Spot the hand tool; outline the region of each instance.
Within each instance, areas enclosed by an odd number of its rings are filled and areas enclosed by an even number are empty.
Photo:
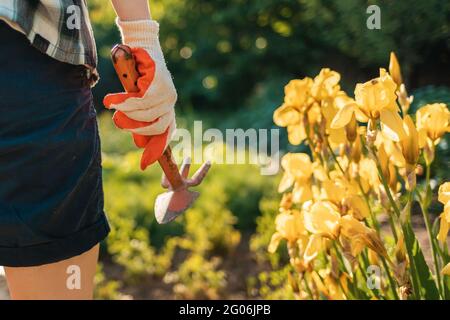
[[[209,161],[203,164],[193,176],[189,180],[188,175],[191,162],[189,158],[184,160],[180,172],[178,166],[173,158],[171,148],[168,146],[162,154],[158,161],[164,173],[161,185],[169,190],[157,196],[154,207],[155,215],[157,222],[161,224],[165,224],[173,220],[193,205],[195,201],[199,196],[199,192],[189,190],[189,187],[197,186],[202,182],[211,166]],[[128,46],[121,44],[117,44],[111,51],[112,61],[117,74],[124,88],[128,92],[139,92],[137,82],[139,75],[136,67],[136,63],[131,50]],[[167,139],[167,133],[154,137],[157,139]]]

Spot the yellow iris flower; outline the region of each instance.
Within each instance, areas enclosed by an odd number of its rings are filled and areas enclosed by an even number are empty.
[[[450,201],[450,182],[446,182],[440,186],[438,193],[438,201],[445,205],[449,203]]]
[[[334,180],[327,179],[326,180],[322,182],[322,186],[320,190],[320,199],[325,201],[329,201],[336,205],[339,205],[342,200],[345,196],[346,195],[346,191],[345,187],[341,182],[341,181],[333,179]]]
[[[320,201],[311,205],[307,204],[303,206],[303,210],[304,224],[306,230],[313,234],[322,236],[327,237],[332,239],[336,239],[339,233],[339,224],[340,214],[336,206],[330,202],[326,201]]]
[[[309,93],[313,82],[311,78],[307,77],[303,79],[299,79],[291,80],[285,87],[285,93],[284,104],[291,106],[300,111],[304,111],[308,106]]]
[[[337,146],[346,142],[346,131],[344,128],[340,128],[336,129],[331,127],[332,121],[339,109],[337,108],[335,103],[336,99],[333,97],[329,97],[329,98],[322,100],[320,109],[324,119],[325,119],[325,127],[328,138],[332,146]],[[345,92],[340,91],[335,95],[340,96],[345,95]]]
[[[276,251],[281,240],[284,239],[292,243],[296,242],[300,238],[307,236],[306,230],[304,226],[303,217],[301,212],[297,210],[293,210],[290,212],[283,212],[278,214],[275,220],[276,228],[276,232],[272,236],[268,249],[268,251],[272,253]]]
[[[289,82],[285,87],[285,95],[284,102],[274,113],[273,117],[274,123],[281,127],[287,127],[289,142],[294,145],[300,144],[306,137],[306,133],[303,121],[305,113],[310,109],[313,101],[310,95],[310,92],[313,80],[307,77],[303,79],[296,79]]]
[[[382,127],[382,132],[388,137],[394,141],[400,141],[405,134],[402,120],[398,112],[398,108],[396,102],[397,97],[395,92],[397,85],[385,69],[380,69],[380,76],[363,84],[357,84],[355,90],[355,100],[348,98],[342,99],[336,103],[340,108],[332,122],[331,127],[336,129],[341,128],[350,123],[354,115],[358,121],[364,122],[368,122],[368,119],[375,121],[379,119]]]
[[[367,227],[363,223],[348,215],[346,215],[340,219],[339,223],[341,228],[341,235],[347,238],[351,241],[352,251],[352,256],[357,256],[362,250],[366,246],[377,253],[379,255],[388,258],[387,253],[382,241],[374,230]]]
[[[345,197],[343,203],[348,210],[348,214],[349,214],[354,218],[358,220],[363,220],[364,218],[368,218],[370,215],[369,207],[368,206],[364,199],[360,196],[355,194]]]
[[[381,183],[378,176],[376,162],[372,159],[364,158],[360,160],[359,167],[359,175],[363,189],[365,193],[369,192],[372,189],[377,191]]]
[[[442,103],[436,103],[434,104],[429,104],[422,107],[417,111],[416,116],[416,123],[419,134],[419,141],[420,147],[424,147],[427,143],[427,139],[430,143],[437,144],[440,138],[447,132],[450,132],[450,112],[446,104]]]
[[[418,161],[420,153],[419,146],[419,138],[418,132],[410,116],[406,115],[403,120],[403,125],[405,133],[404,138],[400,141],[402,152],[406,163],[414,167]]]
[[[395,166],[403,168],[406,164],[406,161],[403,155],[403,151],[400,143],[399,142],[395,142],[388,138],[382,134],[378,135],[377,135],[375,142],[375,145],[378,149],[382,145],[386,153],[389,157],[389,161],[393,163]]]
[[[325,248],[324,242],[324,238],[320,235],[312,234],[313,235],[309,236],[308,242],[306,247],[304,251],[303,257],[305,264],[308,264],[316,258],[320,252],[322,252]]]
[[[292,192],[292,201],[295,203],[302,203],[312,198],[312,193],[310,181],[313,171],[313,166],[308,154],[303,153],[288,153],[282,157],[281,165],[285,172],[284,173],[279,185],[278,190],[280,193],[285,191],[294,185]]]
[[[394,52],[391,52],[390,55],[389,72],[395,83],[399,86],[403,83],[400,65]]]
[[[273,120],[278,126],[287,127],[288,137],[289,142],[294,145],[299,145],[306,139],[308,135],[312,135],[312,125],[324,122],[326,125],[326,129],[330,142],[335,145],[345,142],[345,131],[342,129],[336,129],[330,128],[330,123],[338,109],[334,105],[334,97],[341,92],[338,84],[340,80],[340,74],[325,67],[314,79],[308,78],[292,80],[285,87],[285,92],[284,103],[274,113]],[[311,132],[307,132],[308,125]]]
[[[326,99],[330,97],[334,97],[340,89],[338,84],[340,80],[340,74],[335,71],[331,70],[328,68],[323,68],[320,72],[314,79],[313,84],[311,88],[311,94],[314,99],[318,101]]]

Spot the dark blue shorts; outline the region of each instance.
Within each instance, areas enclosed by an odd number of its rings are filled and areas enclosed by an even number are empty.
[[[33,48],[24,36],[0,21],[0,38],[2,42],[0,49],[0,266],[30,266],[52,263],[78,255],[90,249],[106,237],[110,230],[103,209],[103,197],[100,141],[91,91],[84,76],[84,67],[66,64],[53,59]]]

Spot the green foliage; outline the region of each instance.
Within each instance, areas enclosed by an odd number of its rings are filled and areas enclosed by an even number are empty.
[[[211,259],[207,259],[199,254],[193,254],[180,265],[177,271],[167,276],[169,283],[175,283],[174,292],[178,298],[191,299],[197,298],[204,299],[218,299],[220,292],[226,285],[226,275],[224,271],[218,269],[222,260],[216,257]]]
[[[292,270],[289,264],[278,270],[270,271],[265,271],[260,273],[257,277],[252,278],[248,279],[250,290],[253,294],[258,296],[266,300],[291,300],[295,299],[295,295],[293,290],[290,284],[287,280],[288,279],[288,275]]]
[[[406,82],[410,88],[432,83],[449,84],[445,74],[439,75],[442,68],[449,62],[450,6],[449,1],[433,0],[424,1],[338,0],[218,0],[214,1],[198,0],[155,0],[151,2],[153,17],[161,23],[161,40],[164,52],[179,92],[178,108],[185,112],[193,108],[213,112],[226,109],[235,111],[245,106],[251,108],[256,96],[276,79],[316,74],[323,65],[327,65],[341,73],[348,84],[369,79],[375,75],[379,66],[388,66],[389,51],[395,51],[399,57]],[[95,91],[97,102],[99,106],[104,93],[121,89],[109,60],[109,50],[119,39],[112,8],[102,0],[92,0],[89,4],[100,56],[99,67],[102,79]],[[367,6],[375,3],[381,8],[381,30],[370,30],[366,28]],[[273,93],[280,91],[279,87]]]
[[[432,275],[428,266],[426,262],[421,248],[416,237],[412,228],[411,224],[409,222],[404,225],[405,244],[408,246],[410,245],[408,243],[412,244],[412,248],[407,247],[407,251],[411,251],[414,261],[411,262],[411,266],[417,269],[418,277],[418,282],[417,284],[418,288],[414,288],[417,292],[421,292],[420,296],[426,297],[426,300],[439,300],[439,293]]]
[[[194,208],[186,212],[185,221],[185,228],[187,236],[186,246],[195,253],[204,254],[209,252],[216,253],[227,253],[235,247],[239,243],[240,237],[240,233],[234,229],[233,225],[236,223],[236,219],[228,208],[224,205],[226,195],[223,191],[223,186],[215,184],[209,184],[208,193],[203,195],[207,197],[215,198],[208,201],[199,202]]]
[[[257,225],[255,234],[252,237],[250,241],[250,247],[256,256],[259,263],[269,262],[272,268],[276,268],[280,265],[288,262],[288,258],[286,246],[279,245],[278,250],[275,254],[268,254],[267,249],[271,238],[275,230],[275,223],[274,225],[275,218],[278,213],[279,201],[279,197],[271,196],[273,197],[267,197],[261,200],[260,207],[261,215],[256,220]]]
[[[94,298],[101,300],[116,300],[121,298],[121,295],[119,291],[121,284],[119,281],[107,280],[103,271],[103,265],[99,262],[98,266],[94,281],[95,287]]]

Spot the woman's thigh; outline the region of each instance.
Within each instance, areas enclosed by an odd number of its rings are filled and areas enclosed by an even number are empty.
[[[81,255],[55,263],[31,267],[5,267],[6,276],[11,298],[17,300],[27,299],[40,300],[47,300],[53,299],[58,300],[81,299],[93,299],[94,279],[98,257],[99,245],[97,245]]]

